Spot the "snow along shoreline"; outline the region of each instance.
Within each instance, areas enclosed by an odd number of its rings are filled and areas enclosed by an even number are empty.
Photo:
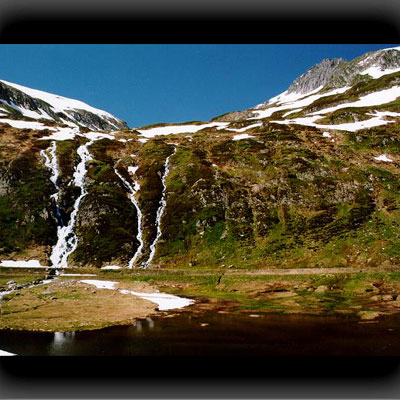
[[[81,280],[80,282],[87,284],[96,286],[99,289],[103,289],[116,290],[124,294],[130,294],[157,304],[160,311],[164,311],[174,309],[179,309],[190,305],[194,303],[194,300],[176,296],[169,294],[156,292],[154,293],[147,293],[137,292],[129,290],[115,288],[118,282],[101,280]]]

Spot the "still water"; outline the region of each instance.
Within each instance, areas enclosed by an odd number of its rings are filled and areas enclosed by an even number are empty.
[[[400,316],[385,317],[373,323],[359,323],[356,319],[345,317],[330,317],[291,315],[276,315],[222,314],[210,311],[200,315],[184,312],[170,318],[153,317],[138,321],[133,326],[121,327],[113,327],[95,331],[64,333],[47,333],[16,331],[0,331],[0,349],[20,355],[79,356],[105,355],[110,356],[223,356],[231,355],[258,356],[307,356],[312,355],[333,356],[365,355],[400,356]]]

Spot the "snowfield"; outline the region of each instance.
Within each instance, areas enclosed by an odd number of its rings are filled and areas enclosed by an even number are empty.
[[[68,114],[67,110],[84,110],[100,116],[112,119],[116,119],[113,115],[103,110],[92,107],[81,101],[64,97],[46,92],[30,88],[3,80],[0,80],[1,82],[18,90],[34,98],[44,101],[50,105],[56,113],[60,112],[64,112],[72,119],[73,119],[72,115]],[[43,115],[27,109],[18,108],[23,114],[25,116],[33,118],[51,118],[43,111]]]

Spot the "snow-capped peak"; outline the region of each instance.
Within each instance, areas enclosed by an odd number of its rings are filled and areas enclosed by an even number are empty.
[[[36,119],[45,119],[52,120],[72,126],[82,126],[94,130],[111,130],[127,128],[126,123],[103,110],[95,108],[81,101],[64,97],[39,90],[27,87],[4,80],[0,80],[0,108],[2,103],[26,117]]]

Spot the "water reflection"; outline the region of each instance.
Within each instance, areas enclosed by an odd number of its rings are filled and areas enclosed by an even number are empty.
[[[73,341],[75,337],[75,332],[55,332],[54,334],[53,341],[51,345],[51,350],[57,352],[62,348],[67,345],[72,345]]]
[[[222,314],[209,312],[200,314],[181,313],[168,318],[153,317],[135,321],[132,325],[123,327],[114,327],[93,331],[48,333],[0,331],[0,348],[21,355],[112,355],[149,356],[206,355],[215,356],[236,354],[241,355],[273,356],[348,355],[400,355],[399,327],[400,316],[388,316],[380,319],[374,324],[359,324],[358,320],[344,317],[324,317],[265,315],[257,314]]]
[[[154,325],[154,321],[149,317],[147,318],[146,319],[147,323],[148,321],[148,327],[151,329],[153,329],[155,324]]]

